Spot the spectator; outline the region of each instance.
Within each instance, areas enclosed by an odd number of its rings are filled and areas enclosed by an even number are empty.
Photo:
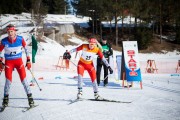
[[[66,51],[63,55],[63,59],[65,60],[66,68],[69,69],[69,61],[71,57],[70,53],[69,53],[67,49]]]
[[[97,73],[96,71],[97,79],[97,83],[99,87],[100,83],[101,71],[102,65],[104,69],[104,86],[106,87],[108,84],[108,68],[102,61],[98,55],[97,62]],[[109,56],[113,55],[113,51],[111,47],[107,42],[107,37],[103,36],[105,37],[102,37],[102,41],[100,43],[102,47],[103,53],[103,54],[105,58],[108,62],[109,64]]]

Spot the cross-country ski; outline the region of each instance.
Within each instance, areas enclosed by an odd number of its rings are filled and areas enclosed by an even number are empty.
[[[122,101],[116,100],[108,99],[102,98],[104,99],[88,99],[86,100],[93,101],[97,101],[108,102],[121,103],[133,103],[130,101]]]
[[[26,112],[38,106],[39,105],[34,105],[30,107],[28,107],[22,110],[22,112]]]
[[[6,107],[5,106],[1,106],[3,107],[0,107],[0,112],[3,112],[4,111]]]
[[[70,103],[68,104],[72,104],[80,101],[95,101],[99,102],[97,101],[102,102],[108,102],[121,103],[133,103],[130,101],[122,101],[109,99],[104,99],[106,98],[100,99],[90,99],[82,98],[80,99],[70,100]]]

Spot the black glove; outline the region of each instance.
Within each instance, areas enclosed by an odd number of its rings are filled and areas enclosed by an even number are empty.
[[[5,65],[1,59],[0,61],[0,70],[3,70],[5,66]]]
[[[111,56],[111,52],[108,52],[108,56]]]
[[[109,65],[108,67],[110,74],[113,74],[113,70],[112,69]]]
[[[106,55],[108,54],[108,51],[107,50],[103,50],[103,54]]]

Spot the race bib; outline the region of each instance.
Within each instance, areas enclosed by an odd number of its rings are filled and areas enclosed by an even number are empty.
[[[84,60],[88,61],[92,61],[95,55],[95,53],[83,51],[81,56]]]
[[[8,55],[13,56],[22,52],[22,47],[5,47],[5,54]]]

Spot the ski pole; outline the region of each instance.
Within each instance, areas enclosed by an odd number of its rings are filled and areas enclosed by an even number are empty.
[[[106,75],[106,76],[103,81],[107,78],[110,74]]]
[[[31,70],[29,68],[29,70],[31,73],[33,77],[33,78],[38,86],[39,90],[42,91],[42,90],[39,85],[38,83]]]
[[[68,60],[77,67],[77,65],[69,59]]]

